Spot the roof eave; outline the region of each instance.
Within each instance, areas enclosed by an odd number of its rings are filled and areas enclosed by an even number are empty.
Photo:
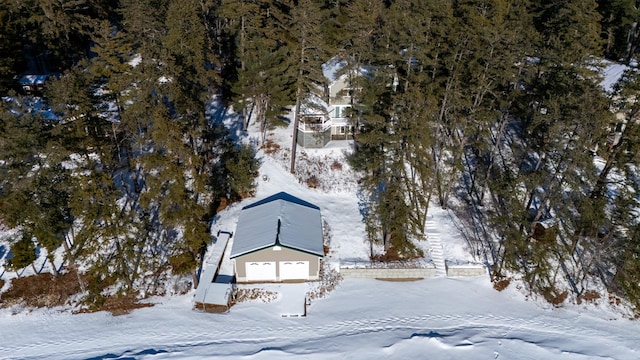
[[[243,252],[239,254],[233,255],[230,256],[230,259],[234,259],[239,257],[253,253],[270,248],[276,246],[281,246],[281,247],[300,252],[310,255],[315,256],[317,256],[321,258],[324,258],[324,254],[319,254],[315,252],[308,250],[298,248],[291,246],[289,246],[278,243],[279,244],[274,244],[266,246],[256,249]]]

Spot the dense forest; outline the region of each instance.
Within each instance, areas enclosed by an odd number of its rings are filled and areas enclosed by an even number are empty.
[[[119,0],[11,0],[0,3],[0,160],[0,215],[4,226],[21,229],[12,241],[12,269],[33,266],[38,246],[49,253],[64,247],[65,267],[82,267],[88,305],[102,302],[102,291],[108,287],[124,293],[159,291],[168,276],[194,275],[209,237],[208,223],[220,205],[251,194],[258,164],[253,147],[235,145],[225,128],[207,121],[207,110],[213,95],[240,113],[239,127],[247,129],[250,114],[265,129],[282,123],[282,115],[299,107],[322,82],[321,63],[336,55],[348,63],[347,70],[367,69],[366,75],[351,78],[355,151],[349,162],[360,174],[368,238],[385,252],[371,255],[388,261],[422,256],[415,242],[424,239],[427,208],[434,203],[453,210],[463,222],[463,232],[476,254],[490,264],[490,274],[496,283],[517,276],[529,289],[555,303],[603,288],[640,308],[639,137],[640,105],[634,102],[640,79],[635,71],[628,71],[611,93],[601,87],[601,69],[604,58],[632,65],[640,43],[640,3],[630,0],[600,1],[418,0]],[[52,74],[39,99],[20,93],[15,77],[28,72]],[[35,108],[51,108],[52,117]],[[295,143],[291,169],[295,170]]]

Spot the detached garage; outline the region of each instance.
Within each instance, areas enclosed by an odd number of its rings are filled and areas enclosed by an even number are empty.
[[[274,282],[291,281],[295,282],[319,279],[320,261],[324,254],[322,225],[320,207],[284,192],[280,192],[243,208],[239,217],[231,252],[231,257],[234,261],[235,272],[237,282]]]

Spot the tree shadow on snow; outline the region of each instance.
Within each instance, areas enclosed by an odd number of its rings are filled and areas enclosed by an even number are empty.
[[[219,98],[215,98],[209,105],[206,113],[209,126],[213,127],[220,126],[224,126],[228,133],[230,138],[237,144],[242,138],[247,136],[246,132],[243,129],[243,123],[242,114],[229,111],[231,109],[223,103]]]
[[[85,359],[88,360],[112,359],[129,360],[134,360],[138,358],[143,355],[153,355],[165,353],[169,352],[165,350],[161,350],[150,348],[152,349],[145,349],[141,351],[134,353],[131,351],[126,351],[119,355],[118,354],[110,353],[89,358]]]

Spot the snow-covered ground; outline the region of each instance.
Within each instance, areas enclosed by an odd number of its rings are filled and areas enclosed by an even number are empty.
[[[150,308],[139,309],[128,315],[114,317],[107,313],[74,315],[48,310],[41,310],[13,315],[7,311],[0,312],[0,358],[7,359],[132,359],[202,359],[209,358],[232,359],[410,359],[640,359],[640,329],[637,322],[613,317],[611,313],[595,308],[546,309],[528,301],[513,287],[499,293],[492,289],[487,279],[483,277],[468,279],[439,278],[412,282],[390,282],[352,279],[344,280],[330,296],[311,304],[307,318],[282,318],[268,310],[275,304],[240,303],[225,315],[202,313],[191,310],[191,295],[154,300],[160,303]]]
[[[598,305],[568,305],[559,309],[525,297],[514,283],[502,292],[494,291],[487,276],[462,279],[438,278],[407,282],[393,282],[363,279],[345,279],[325,298],[313,301],[305,318],[283,318],[277,309],[284,304],[282,296],[270,303],[259,301],[238,303],[226,314],[209,314],[192,310],[193,291],[187,295],[150,299],[156,306],[136,310],[127,315],[113,316],[108,313],[72,314],[63,309],[0,310],[0,359],[131,359],[201,359],[210,358],[233,359],[408,359],[640,359],[640,324],[616,313],[603,301]],[[287,163],[280,158],[258,152],[262,162],[255,199],[247,199],[224,210],[214,220],[211,231],[234,231],[240,208],[276,192],[285,191],[318,205],[332,233],[330,261],[336,264],[367,261],[369,251],[355,190],[349,185],[325,190],[309,189],[288,172]],[[465,243],[453,224],[448,213],[434,206],[430,211],[430,218],[442,242],[446,259],[453,262],[473,261]],[[340,159],[347,147],[341,142],[334,147],[316,150],[303,150],[309,158]],[[290,129],[277,131],[269,136],[284,148],[290,146]],[[321,176],[339,177],[346,167]]]

